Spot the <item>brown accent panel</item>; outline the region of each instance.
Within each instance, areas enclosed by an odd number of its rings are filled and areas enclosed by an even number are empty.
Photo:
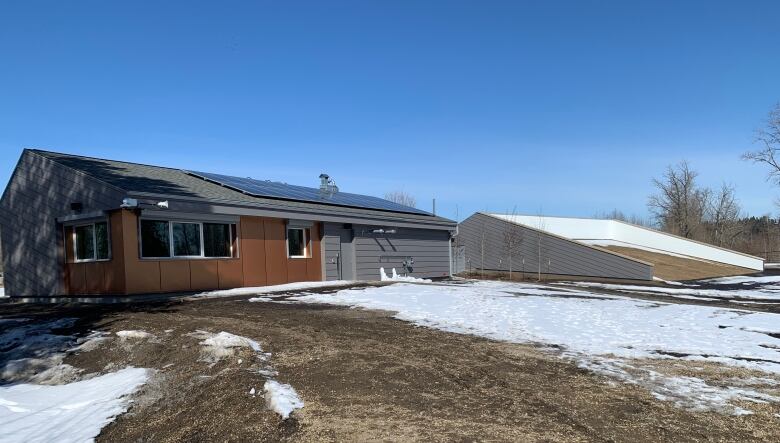
[[[190,291],[191,287],[190,261],[170,260],[172,261],[160,261],[160,271],[161,291],[166,292]]]
[[[243,264],[244,286],[263,286],[267,284],[265,238],[263,219],[258,217],[241,217],[240,230],[241,247],[239,252]]]
[[[104,286],[104,270],[102,264],[97,262],[96,262],[82,264],[85,270],[86,286],[87,293],[91,295],[98,295],[102,293]]]
[[[264,219],[265,244],[267,285],[283,284],[288,282],[288,273],[287,269],[288,261],[286,248],[285,221],[280,219]]]
[[[291,258],[288,260],[287,267],[288,271],[287,280],[289,282],[294,282],[307,281],[307,262],[311,259],[299,258]]]
[[[161,292],[160,281],[160,268],[159,261],[155,261],[139,260],[139,254],[137,222],[137,217],[135,213],[129,210],[121,210],[121,220],[123,228],[122,248],[124,253],[125,271],[126,293],[130,294],[149,293]]]
[[[74,252],[74,239],[73,237],[74,229],[72,226],[64,227],[64,242],[66,263],[72,263],[75,261]]]
[[[190,260],[191,290],[209,290],[218,289],[219,285],[219,277],[218,262],[214,260]]]
[[[124,234],[123,229],[123,223],[122,210],[114,211],[109,215],[110,233],[111,260],[105,264],[105,291],[112,294],[121,294],[125,293],[126,286],[125,281],[125,261],[123,239]],[[127,228],[132,230],[135,227],[131,225]]]
[[[160,265],[158,261],[139,261],[133,262],[128,262],[126,269],[126,290],[128,294],[133,294],[156,293],[161,291],[160,282]]]
[[[322,281],[322,263],[321,244],[320,223],[315,223],[310,230],[310,234],[311,242],[310,240],[311,249],[310,258],[306,260],[307,266],[307,281]]]
[[[238,260],[220,260],[218,263],[219,289],[230,289],[244,286],[243,285],[243,276],[242,263]]]
[[[83,295],[87,293],[87,288],[85,266],[84,264],[70,263],[67,266],[68,270],[69,294],[74,295]]]

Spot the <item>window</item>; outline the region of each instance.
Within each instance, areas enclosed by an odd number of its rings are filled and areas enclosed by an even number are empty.
[[[74,227],[74,255],[76,261],[87,261],[106,260],[110,259],[110,251],[108,235],[108,226],[107,222],[99,222],[91,224],[78,226]]]
[[[166,221],[146,220],[141,220],[141,256],[145,258],[153,258],[170,257],[170,223]]]
[[[307,229],[299,228],[287,228],[287,239],[288,257],[293,258],[307,258]]]
[[[234,230],[234,225],[210,223],[203,223],[204,255],[208,257],[233,257],[233,246],[235,239]]]
[[[156,220],[141,220],[141,258],[229,258],[236,257],[235,245],[237,241],[235,224],[223,223],[180,222]]]
[[[174,256],[201,256],[201,225],[196,223],[172,223],[172,236]]]

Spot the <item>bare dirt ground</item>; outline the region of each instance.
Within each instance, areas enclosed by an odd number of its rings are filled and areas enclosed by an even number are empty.
[[[138,394],[131,409],[102,431],[100,442],[281,441],[619,441],[623,442],[690,441],[780,441],[779,406],[754,407],[755,415],[734,417],[711,412],[691,412],[654,398],[642,387],[608,381],[535,346],[505,343],[418,327],[392,318],[391,313],[349,309],[330,306],[247,302],[245,297],[188,301],[148,302],[125,305],[87,305],[69,306],[0,304],[0,317],[23,317],[38,319],[67,316],[80,318],[75,328],[81,335],[91,331],[143,330],[155,334],[153,339],[110,340],[93,350],[68,357],[65,362],[90,372],[107,372],[130,365],[157,369],[156,374]],[[281,382],[293,385],[306,405],[286,422],[265,407],[262,397],[249,395],[251,387],[261,391],[264,378],[255,371],[253,356],[245,351],[212,365],[203,361],[198,339],[188,335],[196,330],[225,331],[257,340],[267,352]],[[712,369],[721,377],[730,377],[729,369]],[[684,366],[674,366],[674,371],[686,372]]]
[[[756,271],[727,264],[684,258],[632,248],[616,246],[606,246],[605,249],[654,264],[654,276],[666,280],[681,281],[750,274]]]

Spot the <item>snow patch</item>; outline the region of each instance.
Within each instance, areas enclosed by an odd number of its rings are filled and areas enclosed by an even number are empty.
[[[236,348],[248,348],[258,353],[262,352],[260,345],[255,341],[248,338],[236,335],[223,331],[216,334],[205,331],[199,330],[188,335],[201,340],[200,343],[203,347],[202,351],[204,355],[203,360],[208,362],[215,363],[227,357],[234,356]]]
[[[264,397],[268,408],[280,415],[283,420],[287,420],[292,412],[303,407],[304,403],[298,396],[296,392],[290,385],[280,383],[274,380],[267,380],[264,385]]]
[[[397,273],[395,268],[392,268],[392,275],[390,276],[387,275],[384,268],[380,266],[380,281],[398,281],[411,282],[430,283],[431,280],[412,277],[410,276],[399,276]]]
[[[7,297],[7,294],[6,296],[4,287],[0,287],[0,298]]]
[[[114,420],[116,416],[126,411],[130,402],[129,395],[146,382],[149,375],[149,370],[129,367],[116,372],[85,380],[62,385],[50,386],[31,384],[19,384],[7,386],[0,386],[0,428],[8,441],[29,442],[78,442],[91,441],[98,436],[102,428]]]
[[[216,334],[200,330],[188,335],[203,340],[199,343],[204,347],[204,351],[208,356],[207,360],[215,363],[225,357],[233,354],[235,348],[247,348],[253,351],[263,366],[255,371],[265,379],[264,394],[266,405],[269,409],[279,414],[283,419],[287,419],[292,412],[296,409],[302,408],[304,404],[290,385],[280,383],[272,378],[279,374],[268,362],[272,354],[263,352],[260,344],[251,339],[223,331]],[[256,391],[254,387],[250,389],[249,394],[254,396]],[[238,359],[241,365],[242,360]]]
[[[560,283],[563,285],[568,285],[583,288],[597,288],[635,293],[658,294],[678,298],[686,298],[699,299],[703,298],[714,299],[731,299],[736,301],[749,300],[773,300],[780,301],[780,286],[776,285],[770,285],[752,289],[702,289],[697,287],[697,285],[685,285],[673,288],[657,286],[627,285],[590,282],[577,282],[573,283]]]
[[[780,275],[766,276],[751,276],[739,276],[725,277],[703,280],[701,281],[704,282],[714,284],[730,285],[737,284],[748,285],[774,283],[780,283]]]
[[[395,317],[419,325],[457,333],[477,335],[497,340],[550,344],[561,347],[563,356],[576,360],[579,364],[625,381],[639,383],[681,405],[684,398],[691,409],[728,411],[724,404],[736,399],[774,401],[778,399],[745,389],[712,387],[695,378],[672,378],[645,371],[628,371],[625,361],[632,359],[677,359],[708,361],[780,374],[780,360],[775,349],[780,349],[780,339],[763,332],[776,330],[780,315],[703,306],[653,302],[620,296],[611,296],[575,289],[539,285],[482,281],[464,284],[420,285],[401,283],[389,286],[342,290],[334,294],[310,294],[289,298],[289,300],[310,303],[323,303],[396,312]]]
[[[338,280],[333,281],[323,281],[301,282],[292,283],[268,286],[236,288],[234,289],[210,291],[197,294],[192,297],[218,297],[237,296],[261,294],[280,292],[294,291],[350,285],[355,283],[354,281]]]
[[[94,331],[84,338],[78,340],[78,345],[70,349],[69,352],[89,352],[94,350],[101,346],[105,342],[112,339],[111,338],[108,333],[100,331]]]
[[[145,331],[137,330],[122,330],[114,333],[123,340],[134,339],[147,339],[154,338],[154,335]]]

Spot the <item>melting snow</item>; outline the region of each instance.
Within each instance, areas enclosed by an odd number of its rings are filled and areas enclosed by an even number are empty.
[[[220,297],[250,295],[279,292],[296,291],[309,289],[324,288],[338,286],[345,286],[356,283],[354,281],[338,280],[333,281],[323,281],[301,282],[259,287],[248,287],[225,290],[219,290],[200,293],[193,297]]]
[[[401,283],[389,286],[342,290],[334,294],[311,294],[289,298],[300,302],[333,304],[398,312],[394,317],[420,325],[452,332],[478,335],[493,339],[517,342],[534,342],[565,347],[564,356],[575,359],[581,365],[605,374],[643,384],[662,396],[690,408],[724,410],[723,404],[731,399],[738,398],[753,401],[776,401],[748,390],[716,387],[694,378],[668,377],[649,371],[628,371],[623,359],[652,358],[704,360],[780,374],[780,315],[702,306],[660,303],[617,296],[605,296],[582,290],[513,283],[476,282],[456,285],[416,285]],[[731,413],[743,412],[732,408]]]
[[[122,330],[115,333],[115,334],[122,339],[147,339],[155,337],[153,334],[143,331],[137,330]]]
[[[274,380],[267,380],[264,385],[264,396],[266,401],[267,407],[280,415],[283,419],[287,419],[294,410],[303,407],[303,402],[298,396],[295,390],[289,384],[282,384]]]
[[[100,432],[101,428],[125,411],[129,402],[127,396],[146,381],[148,374],[146,369],[129,368],[97,377],[75,382],[82,370],[62,362],[68,353],[88,351],[98,346],[100,342],[106,339],[105,333],[95,332],[83,338],[62,334],[55,331],[73,326],[76,319],[66,318],[52,321],[36,322],[20,319],[4,319],[3,324],[5,328],[0,335],[0,360],[2,364],[2,381],[15,383],[0,386],[0,442],[75,442],[92,441]]]
[[[279,414],[284,420],[296,409],[302,408],[304,404],[290,385],[282,384],[271,378],[279,374],[267,363],[271,354],[262,352],[261,346],[254,340],[223,331],[216,334],[203,331],[197,331],[189,335],[203,340],[199,343],[204,346],[204,351],[211,356],[210,361],[215,362],[227,356],[233,355],[234,348],[248,348],[254,351],[259,360],[266,363],[263,367],[255,371],[266,379],[264,388],[266,404],[268,408]],[[256,390],[252,387],[249,394],[254,395]]]
[[[775,300],[780,301],[780,286],[776,285],[770,285],[749,289],[704,289],[698,288],[696,284],[673,288],[658,286],[627,285],[589,282],[566,283],[566,284],[583,288],[597,288],[638,293],[644,293],[659,294],[679,298],[686,298],[699,299],[703,298],[716,299],[750,300]]]
[[[380,281],[394,281],[417,282],[421,282],[430,283],[431,280],[412,277],[410,276],[399,276],[395,268],[392,267],[391,276],[387,275],[384,268],[380,266]]]
[[[126,411],[130,402],[128,396],[145,383],[148,377],[148,370],[139,368],[127,368],[116,372],[85,380],[63,385],[49,386],[30,384],[18,384],[7,386],[0,386],[0,440],[7,442],[55,442],[59,443],[92,441],[99,434],[101,429],[113,420],[118,415]]]

